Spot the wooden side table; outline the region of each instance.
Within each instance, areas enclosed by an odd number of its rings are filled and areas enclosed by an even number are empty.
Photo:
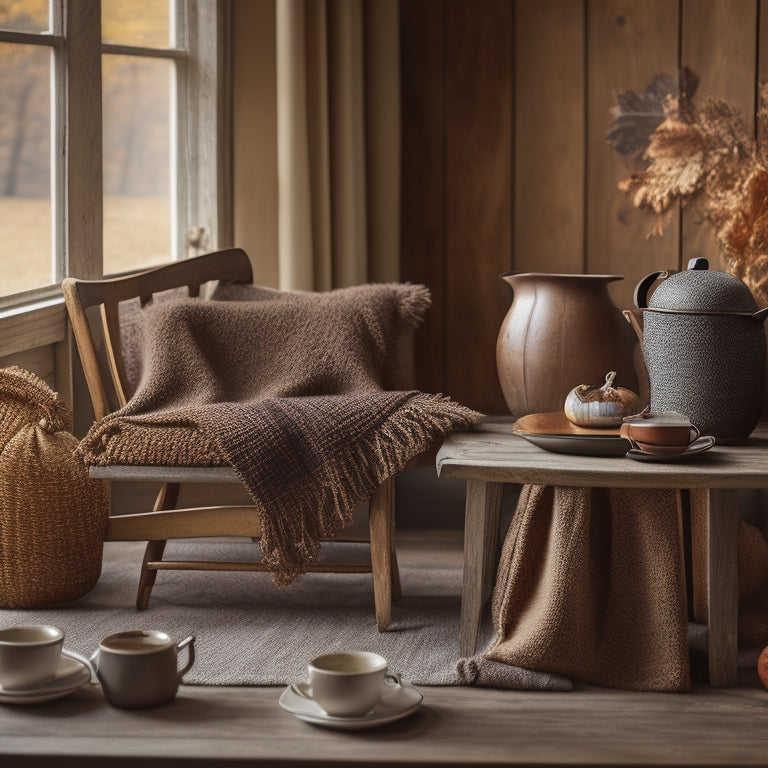
[[[705,454],[681,462],[659,463],[638,462],[628,458],[580,456],[552,453],[533,445],[513,432],[513,420],[501,418],[488,420],[473,431],[452,434],[445,440],[436,457],[437,477],[458,478],[467,480],[466,499],[464,559],[460,646],[462,657],[474,654],[482,609],[492,590],[495,572],[501,497],[504,483],[586,487],[639,487],[707,490],[708,530],[707,535],[709,634],[708,664],[710,685],[720,687],[736,686],[738,674],[737,626],[738,616],[737,539],[740,519],[736,488],[768,488],[768,428],[761,425],[743,446],[717,446]]]

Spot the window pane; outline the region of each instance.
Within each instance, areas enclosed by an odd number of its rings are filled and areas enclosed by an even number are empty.
[[[23,32],[37,33],[50,31],[49,0],[16,0],[12,2],[6,2],[0,3],[0,28]]]
[[[103,62],[104,223],[104,270],[107,274],[172,260],[171,237],[172,208],[170,197],[170,153],[171,87],[173,80],[173,65],[171,61],[126,56],[104,55]]]
[[[172,45],[171,32],[171,0],[102,0],[102,40],[106,42],[137,46],[166,48]]]
[[[35,46],[0,44],[0,138],[0,296],[53,284],[51,210],[51,121],[50,106],[51,54],[48,49]]]

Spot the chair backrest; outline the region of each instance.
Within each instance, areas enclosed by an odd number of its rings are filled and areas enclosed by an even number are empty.
[[[225,281],[251,284],[253,279],[252,267],[247,255],[240,249],[226,249],[183,260],[132,275],[101,280],[85,280],[66,278],[62,283],[62,289],[97,420],[125,404],[131,395],[122,353],[119,312],[121,303],[137,299],[143,307],[156,294],[176,289],[186,289],[187,296],[199,297],[201,286],[212,281]]]

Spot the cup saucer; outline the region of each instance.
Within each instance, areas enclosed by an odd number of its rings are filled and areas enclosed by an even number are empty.
[[[42,703],[64,697],[79,688],[92,679],[92,668],[85,658],[73,652],[64,650],[56,670],[51,678],[44,683],[31,689],[5,690],[0,685],[0,704],[14,704],[21,705]]]
[[[359,717],[337,717],[326,714],[318,704],[310,698],[306,698],[300,695],[289,685],[280,696],[279,703],[282,708],[304,722],[340,730],[360,730],[378,727],[406,717],[414,712],[422,704],[423,696],[410,682],[400,685],[387,686],[380,701],[369,714]]]
[[[639,461],[658,462],[667,462],[684,460],[696,455],[707,451],[715,445],[716,439],[712,436],[704,435],[690,443],[686,449],[678,453],[670,454],[649,453],[638,449],[633,448],[627,452],[626,457],[632,459]]]

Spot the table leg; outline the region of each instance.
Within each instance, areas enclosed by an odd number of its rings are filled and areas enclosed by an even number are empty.
[[[738,684],[738,647],[737,643],[738,605],[737,543],[740,520],[736,493],[727,489],[709,489],[708,494],[708,522],[707,545],[708,579],[708,616],[709,630],[708,659],[710,685],[714,687],[732,687]]]
[[[503,484],[470,479],[467,483],[466,494],[464,541],[463,582],[461,617],[460,651],[462,656],[470,656],[474,654],[483,607],[492,590],[496,563],[499,521]]]

